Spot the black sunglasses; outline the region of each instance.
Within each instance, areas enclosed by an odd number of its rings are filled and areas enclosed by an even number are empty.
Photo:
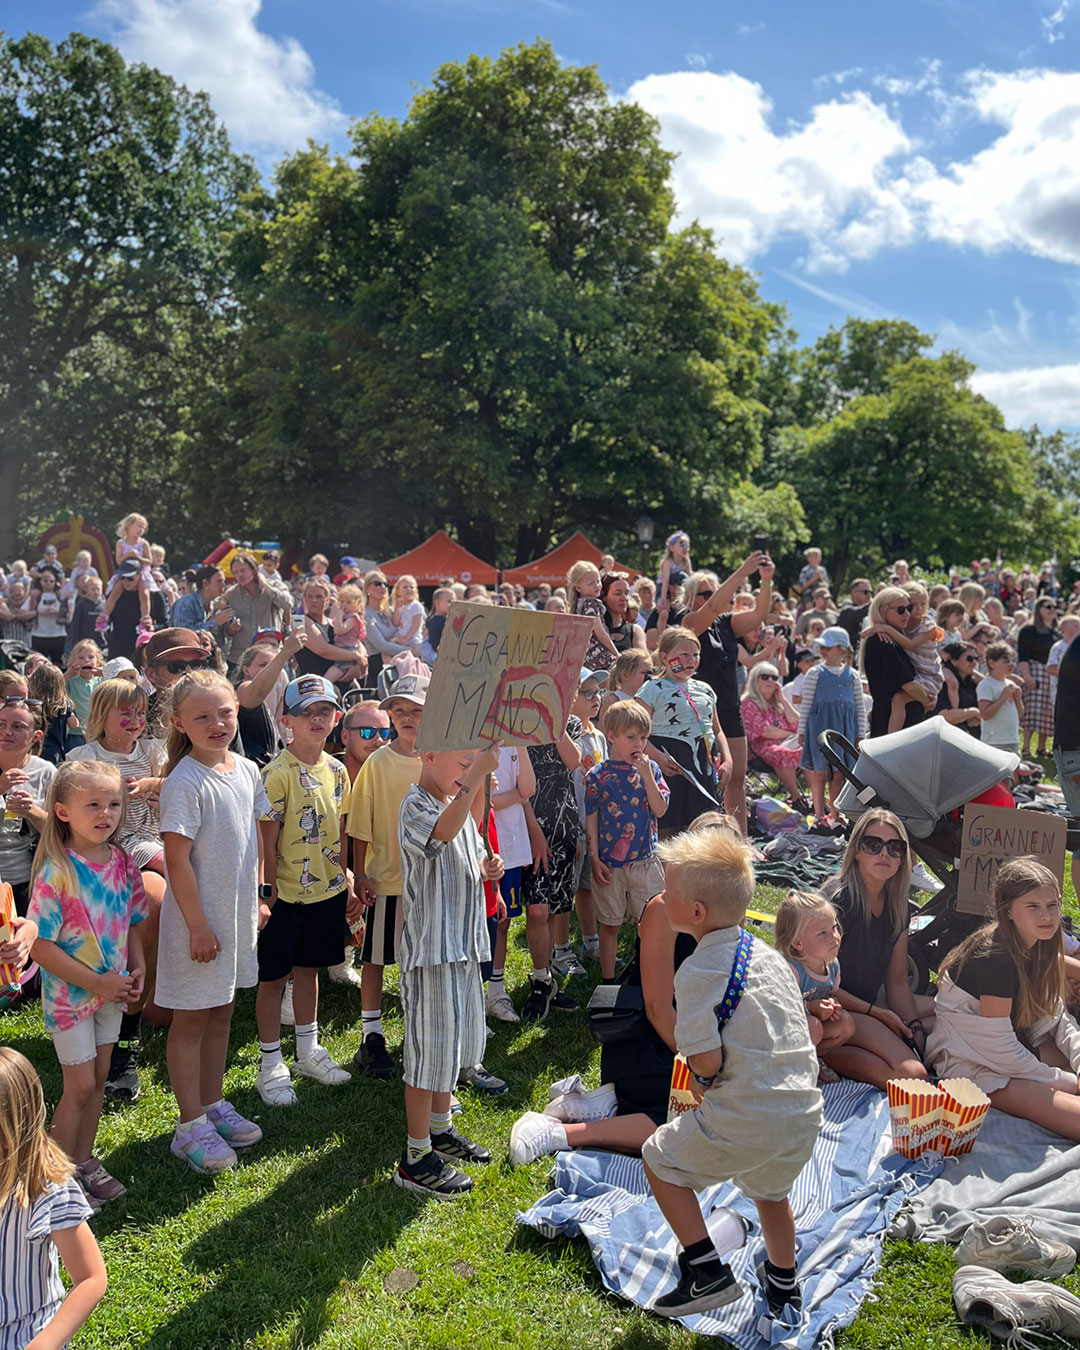
[[[174,675],[181,675],[190,671],[198,671],[216,669],[215,663],[207,659],[200,661],[171,661],[164,663],[167,673]]]
[[[385,741],[389,741],[392,734],[392,728],[360,727],[344,727],[345,731],[351,733],[358,733],[363,740],[371,740],[378,737]]]
[[[30,698],[23,696],[5,696],[3,700],[5,706],[9,705],[18,704],[24,705],[28,708],[38,708],[42,707],[42,700]]]
[[[697,597],[706,598],[712,597],[716,593],[715,590],[708,590],[699,588],[697,592]]]
[[[779,676],[771,674],[763,674],[759,676],[759,682],[775,682],[779,680]]]
[[[386,588],[388,587],[388,582],[381,580],[375,580],[368,583],[368,586]]]
[[[894,612],[902,614],[912,612],[913,606],[909,604],[907,605],[903,605],[889,606]]]
[[[891,858],[902,859],[907,851],[907,845],[904,841],[899,839],[885,840],[878,836],[869,834],[864,834],[859,843],[859,851],[876,856],[884,849]]]

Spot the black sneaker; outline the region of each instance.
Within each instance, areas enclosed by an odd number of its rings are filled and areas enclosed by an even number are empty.
[[[672,1291],[656,1300],[651,1307],[651,1311],[664,1317],[682,1317],[693,1313],[719,1308],[741,1297],[742,1291],[729,1266],[718,1259],[694,1266],[687,1264],[681,1251],[679,1257],[680,1280]]]
[[[452,1125],[448,1131],[431,1134],[432,1147],[446,1158],[458,1161],[480,1164],[491,1163],[492,1156],[487,1149],[464,1136]]]
[[[576,1001],[557,989],[550,1005],[551,1009],[560,1012],[571,1012],[578,1011],[580,1006]]]
[[[542,1022],[546,1017],[552,1002],[558,992],[557,987],[552,979],[545,981],[534,977],[531,981],[531,990],[528,998],[521,1011],[521,1022]]]
[[[380,1080],[387,1080],[394,1076],[396,1069],[393,1059],[387,1051],[385,1037],[380,1033],[371,1033],[363,1039],[360,1049],[353,1057],[353,1064],[359,1073]]]
[[[452,1200],[468,1193],[473,1187],[473,1179],[453,1167],[433,1150],[413,1162],[409,1162],[407,1151],[403,1155],[393,1178],[396,1185],[404,1189],[440,1200]]]
[[[775,1285],[770,1276],[768,1258],[762,1258],[755,1267],[755,1274],[768,1304],[770,1315],[776,1319],[780,1319],[785,1309],[785,1305],[789,1305],[796,1314],[801,1313],[802,1305],[801,1287],[797,1283],[792,1290],[782,1290]]]
[[[118,1101],[133,1103],[138,1100],[140,1093],[138,1066],[140,1043],[139,1038],[126,1041],[119,1041],[115,1044],[112,1052],[109,1072],[105,1087],[105,1093]]]

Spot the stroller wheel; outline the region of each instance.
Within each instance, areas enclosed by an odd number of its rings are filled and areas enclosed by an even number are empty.
[[[908,980],[913,994],[929,994],[931,982],[931,974],[929,962],[926,953],[914,935],[909,935],[908,944]]]

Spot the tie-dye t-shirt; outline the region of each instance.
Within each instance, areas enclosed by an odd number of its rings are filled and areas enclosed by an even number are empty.
[[[38,925],[39,936],[99,973],[126,969],[129,928],[147,918],[147,904],[140,872],[128,854],[114,844],[107,862],[96,865],[69,848],[66,853],[76,881],[74,892],[58,865],[46,861],[33,883],[28,914]],[[87,989],[69,983],[42,970],[42,1000],[46,1031],[67,1031],[97,1011],[105,1001]]]

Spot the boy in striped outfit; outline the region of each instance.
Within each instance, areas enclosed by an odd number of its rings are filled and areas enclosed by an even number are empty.
[[[504,868],[498,854],[488,859],[476,824],[483,809],[483,778],[497,768],[500,743],[484,751],[423,752],[419,782],[404,797],[399,816],[399,840],[402,870],[402,929],[399,947],[400,995],[404,1024],[403,1051],[408,1144],[393,1180],[401,1187],[442,1200],[457,1198],[472,1189],[473,1179],[453,1166],[453,1162],[489,1163],[490,1151],[461,1135],[451,1121],[451,1095],[461,1068],[481,1063],[486,1037],[480,963],[490,958],[483,880],[499,880]]]

